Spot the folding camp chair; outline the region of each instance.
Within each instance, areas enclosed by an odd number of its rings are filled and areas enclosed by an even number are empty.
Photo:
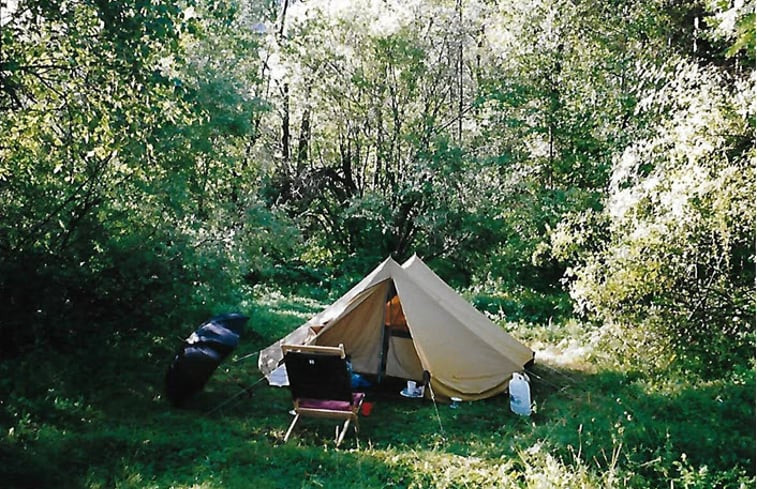
[[[340,431],[338,424],[336,430],[336,447],[341,443],[351,422],[354,422],[355,434],[358,430],[358,416],[365,394],[352,392],[350,375],[346,363],[346,357],[343,345],[336,347],[330,347],[303,345],[284,345],[282,349],[294,405],[295,416],[284,438],[286,443],[301,416],[345,420]]]

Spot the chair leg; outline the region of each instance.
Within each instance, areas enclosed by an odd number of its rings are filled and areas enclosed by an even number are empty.
[[[296,414],[285,435],[284,442],[285,443],[287,442],[294,428],[300,417],[300,414]]]
[[[348,429],[351,420],[347,419],[344,423],[340,433],[339,431],[338,431],[339,435],[336,441],[336,446],[338,447],[341,443]],[[338,426],[337,429],[338,430]]]
[[[359,424],[357,415],[354,419],[354,422],[353,426],[355,433],[357,448],[360,449],[360,443],[358,434],[359,430]]]

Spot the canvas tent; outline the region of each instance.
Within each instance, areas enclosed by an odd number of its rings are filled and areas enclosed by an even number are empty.
[[[533,360],[534,352],[498,327],[460,296],[417,257],[413,256],[401,266],[389,257],[342,297],[285,337],[262,351],[259,357],[259,368],[270,381],[281,368],[281,344],[310,344],[328,346],[343,344],[351,358],[354,371],[380,378],[388,376],[421,381],[424,369],[431,374],[431,386],[437,398],[459,397],[464,400],[478,400],[504,392],[513,372],[520,371]]]

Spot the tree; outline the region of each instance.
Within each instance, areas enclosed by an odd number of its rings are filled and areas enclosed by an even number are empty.
[[[405,257],[414,250],[431,255],[463,254],[458,248],[461,242],[476,239],[465,226],[474,225],[475,220],[462,218],[479,201],[468,181],[480,169],[462,150],[464,105],[470,104],[464,93],[472,81],[471,75],[461,72],[461,43],[468,43],[476,28],[461,23],[462,6],[421,2],[408,6],[391,2],[385,5],[362,1],[330,12],[326,3],[310,3],[299,11],[290,7],[285,38],[268,45],[279,61],[280,115],[269,127],[281,126],[281,136],[270,134],[270,152],[281,160],[272,171],[268,193],[273,204],[286,207],[294,218],[301,222],[310,245],[321,248],[334,257],[360,255],[372,261],[391,253]],[[287,134],[293,130],[299,134],[296,140]],[[466,210],[456,202],[466,202]]]
[[[229,299],[244,274],[262,262],[255,256],[277,222],[255,197],[256,168],[247,151],[261,103],[251,95],[259,68],[251,54],[257,41],[248,21],[235,6],[220,2],[183,9],[172,3],[136,0],[127,2],[20,2],[15,11],[4,11],[0,65],[0,129],[6,137],[0,150],[0,278],[3,348],[11,352],[47,340],[60,341],[74,332],[80,337],[88,328],[129,330],[187,314],[208,314],[209,304]],[[217,50],[224,39],[226,52]]]

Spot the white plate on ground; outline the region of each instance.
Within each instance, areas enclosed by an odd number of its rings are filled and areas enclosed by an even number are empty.
[[[405,387],[400,393],[403,397],[412,398],[419,398],[423,396],[422,392],[419,390],[413,393],[410,393]]]

